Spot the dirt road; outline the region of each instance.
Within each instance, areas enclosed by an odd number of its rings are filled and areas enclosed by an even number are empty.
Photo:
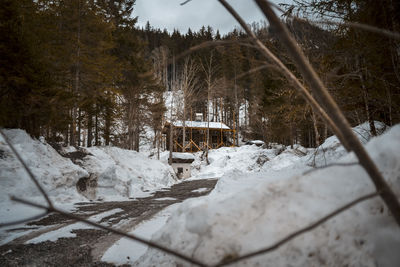
[[[39,228],[26,235],[20,237],[11,242],[0,247],[0,266],[114,266],[100,260],[105,251],[121,237],[102,230],[94,229],[79,229],[71,230],[77,237],[60,238],[53,242],[47,241],[34,244],[26,244],[27,241],[37,238],[56,230],[65,229],[77,222],[65,218],[56,214],[51,215],[30,223],[25,227],[30,228]],[[214,187],[216,183],[216,179],[208,179],[204,180],[186,181],[175,185],[170,188],[156,192],[153,196],[130,201],[118,202],[96,202],[78,203],[75,214],[87,218],[93,216],[104,214],[113,210],[118,212],[112,212],[108,215],[99,218],[99,222],[108,224],[113,227],[127,231],[129,231],[142,221],[150,218],[155,214],[164,208],[172,204],[180,202],[188,198],[198,197],[209,193]],[[22,229],[13,229],[16,231]]]

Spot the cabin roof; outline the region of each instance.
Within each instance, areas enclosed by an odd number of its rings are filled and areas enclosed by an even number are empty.
[[[192,163],[195,159],[194,155],[190,153],[185,153],[173,152],[172,155],[172,162],[175,163]]]
[[[194,128],[208,128],[208,122],[202,121],[185,121],[185,127]],[[226,124],[219,122],[209,122],[209,128],[212,129],[217,129],[230,130],[230,129]],[[183,121],[176,121],[174,122],[173,123],[174,127],[183,127]]]

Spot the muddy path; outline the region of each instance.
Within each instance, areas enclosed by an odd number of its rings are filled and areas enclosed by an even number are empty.
[[[26,242],[35,238],[40,238],[44,235],[50,234],[56,231],[61,231],[76,224],[76,222],[65,218],[57,214],[51,214],[43,218],[29,223],[25,227],[30,228],[40,227],[38,229],[16,239],[4,245],[0,246],[0,266],[114,266],[111,264],[101,262],[101,258],[105,251],[121,237],[102,230],[92,228],[90,229],[75,229],[71,231],[76,237],[63,237],[53,241],[48,241],[27,244]],[[186,199],[200,196],[208,194],[214,187],[216,183],[216,179],[203,179],[205,180],[186,181],[175,185],[171,187],[157,192],[149,197],[120,202],[93,202],[77,203],[74,213],[85,218],[93,218],[97,215],[105,215],[99,217],[98,222],[126,231],[129,231],[142,221],[148,219],[169,205],[181,202]]]

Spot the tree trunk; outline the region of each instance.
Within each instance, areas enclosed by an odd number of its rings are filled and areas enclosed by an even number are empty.
[[[184,102],[183,113],[183,119],[182,123],[183,127],[183,132],[182,145],[183,149],[182,147],[182,152],[186,152],[186,107]]]
[[[78,19],[77,46],[76,57],[77,55],[75,70],[75,78],[74,97],[78,97],[79,88],[80,74],[80,49],[81,21],[80,17],[81,13],[80,8],[80,0],[78,2]],[[72,111],[72,123],[70,135],[70,144],[72,145],[76,145],[76,128],[77,106],[77,101],[74,101],[74,105]]]
[[[95,116],[95,146],[98,146],[99,144],[99,131],[98,126],[99,128],[98,123],[98,106],[96,103]]]
[[[374,124],[374,120],[372,117],[370,105],[369,100],[368,88],[365,85],[365,81],[361,64],[360,59],[356,62],[359,64],[357,64],[359,68],[359,77],[361,84],[364,102],[366,116],[370,126],[370,129],[371,135],[376,136],[376,129]]]
[[[93,120],[92,116],[91,107],[89,113],[88,111],[87,126],[88,133],[87,136],[87,147],[91,147],[92,145],[92,141],[93,135],[92,137]]]
[[[157,160],[160,160],[160,147],[161,143],[160,145],[161,141],[161,131],[158,131],[157,144]]]
[[[320,146],[320,137],[318,129],[317,120],[317,119],[313,110],[311,110],[312,116],[313,125],[315,134],[315,146],[318,147]]]
[[[135,143],[134,143],[135,145],[134,150],[138,152],[139,152],[140,144],[140,126],[138,120],[136,122],[135,129],[135,133],[134,135],[135,139]]]
[[[169,141],[169,159],[168,161],[169,165],[172,165],[173,149],[173,125],[171,120],[170,124],[170,128]]]
[[[78,114],[78,125],[77,140],[77,145],[80,146],[81,146],[81,134],[82,120],[81,118],[82,114],[81,109],[79,109]]]
[[[391,92],[389,86],[388,87],[385,81],[386,92],[387,96],[388,114],[389,119],[388,121],[388,125],[391,126],[393,125],[392,112],[392,103]]]
[[[322,142],[323,142],[327,139],[328,135],[328,126],[326,122],[324,124],[324,129],[323,133]]]

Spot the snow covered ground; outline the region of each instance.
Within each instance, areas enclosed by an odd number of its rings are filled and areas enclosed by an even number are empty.
[[[364,170],[359,166],[336,166],[315,170],[314,167],[334,163],[352,163],[357,161],[353,153],[347,153],[335,137],[329,137],[319,149],[307,149],[298,145],[292,149],[277,145],[270,150],[254,145],[232,148],[222,148],[210,151],[208,166],[201,158],[201,153],[196,154],[191,179],[220,178],[215,188],[208,196],[187,200],[161,212],[151,219],[138,225],[131,233],[147,238],[208,264],[215,264],[226,258],[233,258],[269,246],[294,231],[306,226],[339,207],[363,195],[373,192],[374,188]],[[266,262],[271,266],[400,266],[400,231],[380,198],[374,198],[357,205],[310,232],[296,238],[273,252],[240,262],[235,266],[264,266]],[[22,131],[10,130],[17,148],[23,152],[24,157],[57,202],[64,203],[84,198],[76,192],[75,184],[79,178],[91,175],[97,179],[98,188],[96,197],[106,200],[140,196],[150,190],[168,186],[176,182],[170,168],[156,160],[150,160],[139,153],[109,147],[84,149],[84,153],[91,153],[75,164],[59,155],[48,145],[31,139]],[[370,140],[368,123],[353,128],[400,199],[400,125],[393,127],[382,135]],[[125,239],[120,239],[104,255],[102,260],[116,264],[133,264],[139,266],[173,266],[177,264],[189,265],[156,250],[147,248]],[[0,175],[2,203],[9,200],[4,195],[18,193],[34,198],[40,196],[13,158],[2,140],[0,140]],[[29,242],[35,242],[68,236],[78,225],[72,225],[53,236],[43,237]],[[12,211],[7,205],[1,205],[0,220],[5,220]],[[58,182],[64,182],[65,177],[59,177],[68,170],[70,186],[57,187]],[[168,151],[161,154],[162,161],[167,161]],[[377,124],[379,130],[384,132],[384,125]],[[76,152],[72,147],[68,152]],[[20,177],[16,181],[11,177]]]
[[[226,148],[209,155],[212,161],[210,166],[200,166],[200,172],[216,173],[217,166],[228,170],[222,171],[223,175],[210,195],[200,198],[188,200],[182,203],[160,231],[153,235],[153,241],[191,256],[207,264],[215,264],[226,258],[233,258],[269,246],[294,231],[306,226],[339,207],[363,195],[373,192],[374,187],[363,169],[359,166],[335,166],[305,173],[313,160],[314,154],[302,148],[295,150],[286,150],[273,158],[273,152],[254,147],[248,148],[234,148],[231,154]],[[334,218],[312,231],[300,236],[273,252],[240,262],[235,266],[264,266],[266,262],[271,266],[400,266],[400,230],[381,200],[376,197],[360,204]],[[379,137],[373,138],[366,146],[368,151],[400,199],[400,124]],[[156,250],[151,249],[135,263],[139,266],[173,266],[177,262],[185,266],[189,265]],[[326,151],[331,151],[324,156],[331,162],[337,160],[348,163],[356,161],[355,155],[339,151],[340,155],[334,154],[334,147],[338,148],[330,138],[324,145]],[[253,164],[260,156],[269,158],[261,167]],[[247,150],[254,150],[243,158],[253,158],[244,163],[240,158],[240,151],[245,155]],[[249,169],[242,166],[254,166]]]
[[[73,160],[62,156],[46,142],[33,139],[23,130],[12,129],[4,131],[8,138],[49,195],[51,199],[57,206],[67,210],[73,209],[73,203],[90,200],[126,200],[134,198],[147,196],[156,190],[170,186],[178,181],[171,167],[156,160],[150,159],[142,154],[132,151],[125,150],[114,147],[97,147],[77,149],[73,147],[64,148],[61,154],[70,155],[81,155]],[[0,136],[0,224],[31,217],[42,213],[43,211],[12,202],[9,196],[15,196],[31,200],[40,203],[45,203],[44,199],[4,140]],[[0,233],[1,244],[25,233],[21,232],[11,236],[6,232],[7,228],[2,228]],[[79,193],[77,183],[83,181],[84,187],[93,186],[91,194]]]
[[[87,171],[71,162],[70,160],[59,155],[52,147],[37,140],[33,140],[25,131],[19,130],[5,130],[6,134],[27,165],[36,176],[41,184],[54,202],[59,203],[65,203],[64,208],[67,208],[68,203],[82,201],[86,199],[76,191],[76,184],[81,177],[86,177],[89,175]],[[0,136],[0,223],[12,221],[30,217],[44,212],[43,211],[10,201],[10,196],[15,196],[32,200],[41,203],[45,203],[44,199],[21,165],[5,142]],[[0,231],[0,240],[3,241],[5,232]]]
[[[84,149],[91,154],[85,157],[81,164],[88,172],[94,174],[97,178],[97,199],[106,200],[123,200],[123,198],[134,198],[147,196],[156,190],[161,188],[168,187],[177,182],[174,172],[170,167],[156,160],[147,158],[142,154],[135,151],[126,150],[115,147],[92,147]]]
[[[112,246],[106,251],[101,260],[107,262],[119,265],[126,264],[132,264],[136,262],[147,251],[148,247],[139,243],[126,238],[121,238]],[[153,234],[159,230],[166,222],[171,215],[173,211],[175,211],[180,204],[174,204],[165,209],[154,216],[153,216],[151,220],[145,221],[140,224],[136,226],[134,230],[129,233],[144,239],[150,240]]]

